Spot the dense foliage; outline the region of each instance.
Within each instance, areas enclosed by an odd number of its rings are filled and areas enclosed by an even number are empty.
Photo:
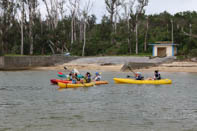
[[[144,51],[145,34],[147,30],[147,16],[149,25],[147,37],[147,43],[153,43],[157,41],[172,41],[172,22],[173,24],[174,42],[178,44],[179,52],[180,55],[186,55],[197,56],[197,22],[197,12],[182,12],[172,15],[167,12],[162,13],[153,15],[146,15],[144,14],[140,15],[139,28],[139,53],[150,53],[152,48],[149,45],[147,51]],[[38,13],[34,16],[33,23],[33,33],[34,55],[48,55],[54,53],[62,53],[69,52],[73,55],[82,55],[83,37],[81,39],[80,32],[81,20],[77,17],[75,18],[76,22],[75,31],[76,38],[71,46],[71,23],[72,19],[70,15],[65,15],[63,18],[58,20],[57,28],[50,28],[49,20],[42,17],[42,13]],[[103,16],[101,22],[96,22],[96,15],[88,16],[87,33],[86,39],[87,39],[85,51],[85,56],[104,55],[124,55],[135,54],[135,32],[130,37],[131,41],[128,45],[128,34],[126,21],[122,16],[119,20],[117,24],[117,31],[112,33],[111,32],[110,17],[106,15]],[[5,3],[2,2],[0,8],[0,51],[1,55],[8,54],[20,54],[21,38],[21,23],[20,19],[16,17],[18,13],[12,7],[8,8]],[[25,18],[24,25],[24,54],[29,55],[30,44],[29,29],[29,20]],[[116,42],[111,43],[111,37],[113,37]],[[49,45],[53,46],[54,52],[53,52]],[[16,6],[17,9],[19,7],[13,3],[14,4],[10,6]],[[128,50],[131,44],[131,52]]]

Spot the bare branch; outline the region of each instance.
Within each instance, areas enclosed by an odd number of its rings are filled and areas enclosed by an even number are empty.
[[[183,27],[182,30],[182,31],[184,35],[189,36],[195,38],[197,38],[197,35],[188,33],[184,31]]]

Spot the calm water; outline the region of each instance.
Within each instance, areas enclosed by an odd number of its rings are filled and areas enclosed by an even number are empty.
[[[88,88],[69,89],[58,91],[56,86],[50,85],[49,79],[56,78],[56,71],[23,71],[21,72],[0,72],[0,131],[132,131],[188,131],[197,130],[197,74],[193,73],[162,73],[162,75],[173,80],[173,85],[118,85],[114,84],[112,78],[117,76],[124,77],[128,74],[126,73],[108,72],[102,73],[103,78],[109,81],[109,85],[96,86]],[[145,76],[151,76],[150,72],[149,74],[145,74]]]

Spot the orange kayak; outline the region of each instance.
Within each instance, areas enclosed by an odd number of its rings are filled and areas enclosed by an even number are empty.
[[[72,84],[72,81],[64,80],[56,79],[52,79],[50,80],[52,84],[58,84],[58,82],[64,83],[67,84]],[[94,81],[95,85],[97,85],[108,84],[108,81]],[[76,82],[79,84],[81,82]]]
[[[108,81],[94,81],[95,82],[95,86],[96,85],[108,84]]]
[[[72,81],[64,80],[56,79],[52,79],[50,80],[52,84],[58,84],[58,82],[65,83],[72,83]]]

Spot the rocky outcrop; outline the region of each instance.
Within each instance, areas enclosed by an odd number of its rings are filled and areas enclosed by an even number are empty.
[[[197,57],[193,58],[190,60],[193,62],[197,62]]]
[[[166,57],[162,58],[156,57],[155,58],[151,58],[151,60],[149,57],[149,61],[139,62],[131,62],[133,61],[125,63],[121,69],[122,71],[126,71],[132,69],[140,69],[147,68],[151,67],[158,66],[164,63],[170,63],[174,61],[175,61],[176,57]]]
[[[124,64],[122,68],[121,67],[121,71],[126,71],[131,70],[135,69],[133,70],[138,69],[147,68],[155,66],[157,66],[157,64],[153,63],[136,63],[131,62]]]

